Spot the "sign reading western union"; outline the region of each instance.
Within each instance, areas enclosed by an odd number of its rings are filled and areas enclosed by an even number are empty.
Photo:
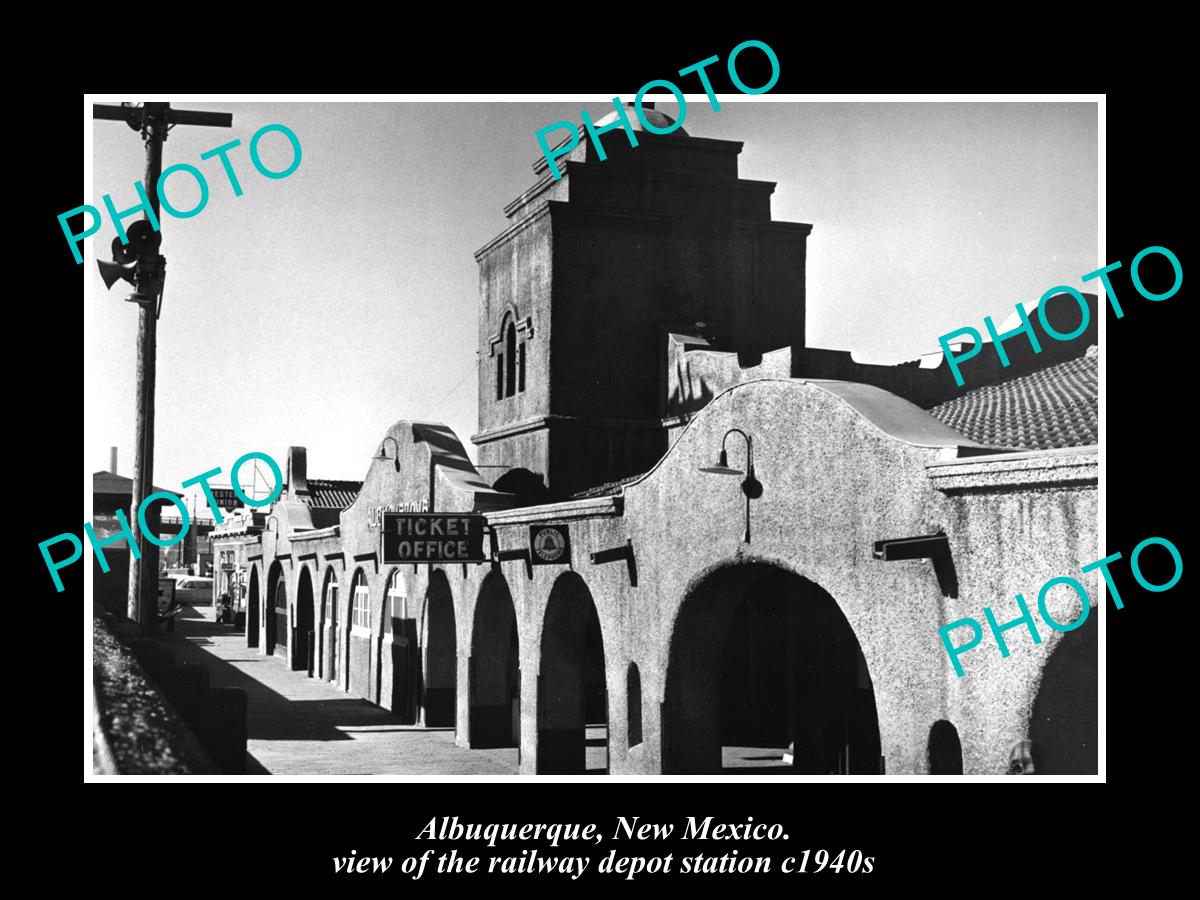
[[[484,516],[476,514],[450,513],[408,513],[382,512],[382,564],[419,563],[475,563],[488,561],[483,549]]]

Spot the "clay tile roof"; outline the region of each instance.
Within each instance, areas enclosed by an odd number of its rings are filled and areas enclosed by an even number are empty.
[[[1050,449],[1097,444],[1098,438],[1098,357],[1090,347],[1086,355],[1001,383],[978,388],[930,409],[930,414],[969,438],[986,445],[1028,449]]]
[[[351,505],[355,500],[363,484],[359,481],[351,481],[316,479],[308,479],[307,484],[311,494],[303,500],[309,508],[344,509]]]

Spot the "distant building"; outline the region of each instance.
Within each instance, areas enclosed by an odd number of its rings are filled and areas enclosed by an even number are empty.
[[[213,572],[213,562],[208,536],[214,526],[213,522],[190,519],[188,530],[183,540],[169,547],[160,548],[160,564],[168,569],[185,569],[198,576],[211,576]],[[178,516],[162,515],[162,536],[177,535],[182,527],[182,518]]]
[[[606,137],[606,161],[581,139],[557,182],[536,162],[537,182],[505,209],[511,224],[475,255],[480,268],[478,471],[457,436],[441,424],[400,420],[385,430],[362,483],[317,507],[303,448],[289,451],[287,489],[257,524],[234,523],[212,534],[218,558],[228,549],[246,565],[247,644],[416,722],[455,728],[462,747],[519,746],[522,773],[584,772],[590,741],[604,741],[607,771],[622,774],[712,772],[747,765],[800,773],[1004,773],[1015,742],[1034,739],[1042,772],[1096,772],[1096,615],[1077,631],[1010,632],[1010,659],[986,644],[964,658],[967,675],[956,679],[936,628],[991,606],[1004,622],[1017,614],[1013,594],[1033,592],[1051,577],[1074,575],[1096,596],[1097,578],[1078,569],[1097,558],[1097,473],[1095,331],[1036,355],[1010,347],[1010,368],[981,355],[963,370],[973,380],[960,389],[936,360],[878,367],[805,344],[807,225],[770,219],[772,184],[738,178],[740,143],[691,137],[681,129],[665,137],[641,131],[636,151],[616,132]],[[479,513],[490,530],[489,563],[460,565],[384,564],[379,523],[386,511]],[[553,524],[570,543],[546,539],[559,560],[534,566],[532,537]],[[753,482],[748,482],[747,440],[753,439]]]
[[[278,533],[279,528],[304,530],[337,521],[342,510],[353,502],[361,486],[360,482],[306,478],[305,455],[303,449],[293,448],[289,453],[284,496],[267,511],[240,506],[232,491],[215,494],[222,507],[224,522],[215,528],[210,537],[214,566],[213,601],[227,593],[234,612],[246,612],[250,586],[250,570],[257,568],[262,558],[262,534]],[[292,626],[284,625],[279,631],[284,637],[279,647],[285,647]],[[260,614],[256,605],[256,615],[246,626],[257,633]],[[304,650],[298,658],[302,661],[307,657]],[[255,581],[256,598],[261,590]],[[290,503],[283,503],[284,498],[292,498]]]
[[[102,541],[119,533],[122,529],[115,513],[120,510],[132,527],[136,528],[136,511],[132,511],[132,480],[111,471],[93,472],[93,526],[97,539]],[[101,551],[109,567],[108,573],[101,570],[99,552],[93,553],[93,600],[117,617],[124,618],[127,612],[130,555],[127,541],[122,539],[102,547]],[[178,533],[178,523],[172,526],[164,523],[159,538]],[[152,492],[172,493],[182,497],[180,493],[153,486]],[[115,451],[112,465],[115,469]]]

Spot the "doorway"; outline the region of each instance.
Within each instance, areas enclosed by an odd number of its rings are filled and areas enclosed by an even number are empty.
[[[492,572],[484,580],[475,609],[469,670],[469,744],[473,748],[519,747],[520,725],[520,692],[519,641],[514,607],[508,585],[502,575]]]
[[[312,577],[308,567],[304,565],[300,572],[297,589],[296,628],[292,659],[292,669],[296,670],[307,671],[310,676],[314,675],[315,656],[312,652],[315,648],[314,622],[315,618]]]
[[[594,600],[582,578],[574,573],[566,573],[557,579],[551,592],[542,628],[540,672],[538,678],[538,734],[537,771],[542,774],[606,773],[608,768],[608,710],[603,639]]]
[[[673,629],[663,716],[663,773],[786,774],[877,774],[881,767],[878,722],[870,674],[855,634],[835,600],[819,586],[779,566],[759,563],[725,567],[706,577],[687,595]]]
[[[456,723],[457,640],[454,608],[448,580],[442,570],[435,570],[430,577],[430,583],[426,597],[424,650],[424,724],[428,727],[453,727]]]
[[[246,639],[247,647],[255,648],[259,647],[260,609],[260,593],[258,571],[257,565],[251,565],[247,605],[246,628]]]

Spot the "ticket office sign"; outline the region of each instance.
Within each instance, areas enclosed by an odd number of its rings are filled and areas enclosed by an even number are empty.
[[[443,564],[488,562],[483,547],[485,519],[482,515],[463,513],[409,513],[383,512],[381,525],[382,537],[382,564],[423,563]]]

